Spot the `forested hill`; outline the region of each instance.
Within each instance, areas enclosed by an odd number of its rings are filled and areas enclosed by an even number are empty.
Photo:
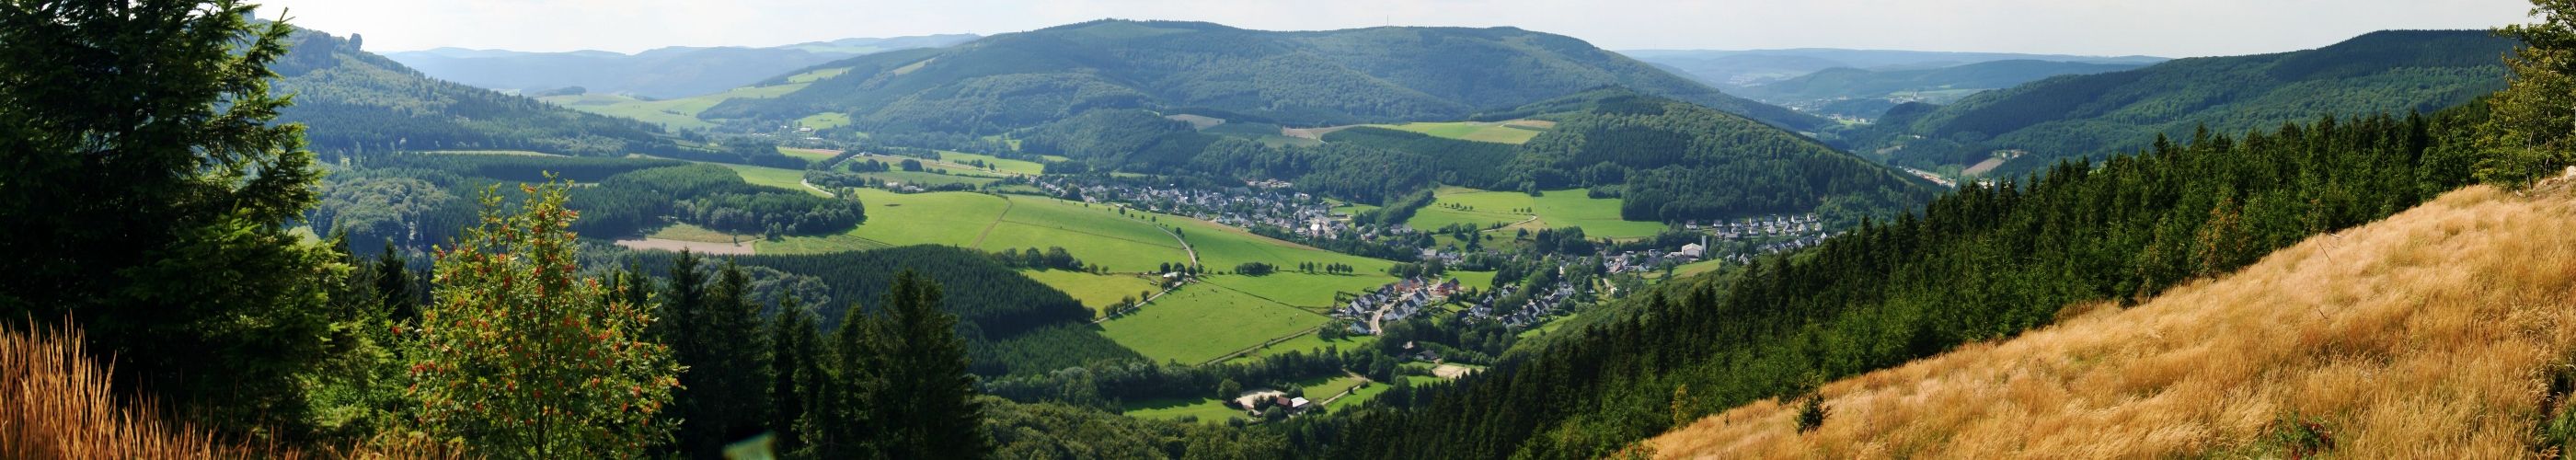
[[[271,91],[294,95],[294,105],[283,110],[277,121],[306,124],[311,149],[328,154],[399,150],[529,150],[553,153],[607,155],[641,152],[660,153],[678,149],[658,126],[636,121],[582,113],[531,99],[433,79],[393,61],[362,50],[362,42],[310,30],[298,30],[287,55],[271,67],[281,76]]]
[[[1561,329],[1544,345],[1520,348],[1488,370],[1423,396],[1377,399],[1371,409],[1286,427],[1316,457],[1342,458],[1602,458],[1675,425],[1756,400],[1804,394],[1820,383],[1898,365],[1968,343],[2006,337],[2053,322],[2066,305],[2149,298],[2195,279],[2231,272],[2303,239],[2380,219],[2471,181],[2471,165],[2479,160],[2468,132],[2486,121],[2482,107],[2426,117],[2327,120],[2239,138],[2217,136],[2099,163],[2064,162],[2030,182],[1968,186],[1900,219],[1873,222],[1794,255],[1761,259],[1738,271],[1678,281],[1584,317],[1592,326]]]
[[[1817,48],[1742,50],[1626,50],[1621,53],[1655,65],[1671,68],[1684,75],[1731,91],[1742,87],[1779,81],[1834,68],[1848,68],[1881,71],[1932,69],[1998,61],[2025,60],[2103,64],[2151,65],[2168,59],[2148,56],[2095,56],[1965,52],[1943,52]]]
[[[1635,220],[1674,221],[1816,211],[1855,220],[1862,215],[1898,213],[1930,200],[1938,188],[1919,179],[1791,133],[1706,108],[1616,89],[1589,92],[1523,109],[1532,112],[1574,109],[1541,117],[1557,120],[1559,125],[1522,146],[1504,181],[1541,189],[1589,187],[1623,196],[1622,217]]]
[[[1776,104],[1823,107],[1835,101],[1852,100],[1889,100],[1900,97],[1937,103],[1954,101],[1972,91],[2007,88],[2054,76],[2096,74],[2141,68],[2147,64],[2070,62],[2027,60],[2006,60],[1927,69],[1869,70],[1848,67],[1829,69],[1781,81],[1734,89],[1735,94]],[[1853,113],[1866,118],[1876,118],[1879,113]],[[1892,106],[1895,102],[1882,102],[1879,108]]]
[[[939,131],[989,134],[1031,126],[1103,107],[1203,112],[1224,118],[1301,126],[1464,118],[1483,110],[1500,110],[1598,87],[1616,85],[1709,106],[1801,131],[1825,127],[1825,120],[1733,96],[1573,38],[1509,28],[1484,29],[1395,27],[1309,32],[1254,31],[1206,23],[1105,20],[997,36],[947,49],[888,52],[822,65],[810,70],[849,70],[780,98],[728,100],[700,116],[713,119],[749,118],[791,120],[819,113],[849,113],[858,130],[873,132]]]
[[[2100,158],[2149,146],[2159,134],[2183,138],[2202,126],[2223,134],[2275,128],[2285,123],[2310,120],[2322,114],[2357,114],[2439,110],[2503,88],[2507,72],[2498,62],[2516,43],[2484,31],[2390,31],[2373,33],[2320,49],[2266,55],[2183,59],[2131,71],[2053,78],[2006,90],[1986,92],[1934,111],[1915,104],[1894,109],[1876,126],[1851,136],[1859,150],[1888,152],[1895,163],[1929,168],[1940,165],[1972,165],[1997,156],[2024,155],[2001,164],[1998,171],[2010,175],[2047,167],[2059,158]]]
[[[1597,197],[1623,196],[1622,217],[1642,221],[1675,221],[1823,211],[1850,224],[1867,215],[1891,215],[1929,201],[1939,190],[1932,184],[1773,126],[1694,104],[1617,88],[1588,91],[1485,115],[1489,120],[1525,119],[1553,125],[1523,145],[1460,140],[1374,127],[1351,127],[1322,136],[1323,146],[1270,145],[1217,130],[1201,131],[1143,110],[1098,110],[1022,132],[1022,147],[1030,152],[1070,157],[1093,170],[1199,176],[1226,182],[1271,179],[1291,181],[1302,191],[1367,203],[1385,202],[1442,185],[1531,192],[1580,188]]]
[[[532,92],[578,87],[587,92],[634,95],[655,98],[676,98],[715,93],[750,84],[786,71],[872,53],[906,49],[944,47],[980,38],[969,34],[882,38],[857,38],[765,48],[735,47],[668,47],[627,54],[600,51],[528,52],[444,48],[431,50],[385,53],[389,58],[439,78],[492,89]]]

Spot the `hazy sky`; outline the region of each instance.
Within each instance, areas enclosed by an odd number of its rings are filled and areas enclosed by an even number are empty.
[[[1402,0],[939,0],[917,1],[732,0],[250,0],[267,5],[263,17],[284,6],[298,25],[342,35],[364,33],[370,51],[414,50],[448,46],[539,51],[590,49],[629,52],[664,46],[767,46],[838,38],[960,33],[998,34],[1102,18],[1196,20],[1264,30],[1323,30],[1387,25],[1510,26],[1577,37],[1611,49],[1737,49],[1817,47],[2116,55],[2142,54],[2175,57],[2251,54],[2315,48],[2372,30],[2483,28],[2526,20],[2528,0]]]

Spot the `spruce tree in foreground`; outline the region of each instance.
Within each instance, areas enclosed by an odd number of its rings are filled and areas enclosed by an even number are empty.
[[[991,445],[983,426],[983,409],[977,401],[964,342],[956,333],[957,316],[940,310],[943,297],[940,286],[909,270],[900,273],[874,311],[851,306],[832,335],[829,376],[822,376],[799,425],[805,454],[823,458],[912,458],[972,459],[990,456]]]
[[[976,400],[964,342],[956,333],[957,317],[939,310],[943,297],[941,287],[908,270],[898,275],[883,304],[882,323],[890,340],[883,345],[886,358],[885,385],[880,400],[888,421],[884,453],[895,458],[934,458],[957,459],[981,458],[990,450],[983,429],[981,407]]]
[[[483,219],[453,248],[436,253],[434,302],[424,307],[416,329],[403,337],[408,376],[413,381],[406,393],[417,433],[468,447],[481,456],[538,458],[620,458],[637,456],[669,438],[670,424],[655,421],[657,411],[670,402],[678,371],[666,347],[641,334],[656,324],[650,306],[630,303],[627,296],[578,273],[575,236],[567,230],[576,213],[564,208],[566,185],[552,182],[541,186],[521,186],[527,197],[516,214],[504,214],[497,193],[485,192]]]
[[[769,420],[767,389],[772,383],[768,373],[768,359],[758,315],[761,308],[751,298],[750,278],[736,261],[727,261],[704,291],[698,305],[683,307],[686,321],[669,327],[680,335],[669,338],[687,371],[680,376],[682,386],[676,415],[681,424],[679,436],[680,451],[696,458],[720,457],[725,446],[760,434]],[[676,271],[684,269],[675,265],[675,290],[680,288]]]
[[[297,428],[306,410],[300,378],[329,356],[324,339],[336,314],[325,310],[324,289],[345,272],[328,249],[305,243],[285,227],[316,203],[314,155],[305,149],[302,126],[271,124],[288,99],[269,92],[270,65],[286,53],[290,28],[281,23],[253,24],[246,19],[252,7],[232,0],[0,2],[0,224],[0,319],[77,322],[100,356],[115,356],[116,387],[143,389],[199,418],[200,425],[230,430],[261,426]]]

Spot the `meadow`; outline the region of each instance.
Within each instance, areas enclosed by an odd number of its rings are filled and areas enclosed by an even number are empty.
[[[1354,389],[1351,394],[1334,401],[1326,407],[1329,411],[1340,411],[1362,404],[1393,388],[1393,382],[1374,382]],[[1406,375],[1398,378],[1409,385],[1419,386],[1441,382],[1439,378],[1435,377],[1414,375]]]
[[[898,171],[858,173],[883,182],[891,182],[924,187],[934,187],[958,184],[980,187],[1000,180],[991,177],[957,174],[943,174],[930,172]]]
[[[1201,423],[1219,423],[1231,418],[1243,418],[1243,411],[1226,406],[1223,402],[1215,398],[1183,399],[1173,398],[1127,403],[1123,408],[1123,415],[1142,419],[1163,420],[1179,419],[1185,416],[1194,418]]]
[[[1273,339],[1296,335],[1326,322],[1326,317],[1287,305],[1261,299],[1230,290],[1201,285],[1191,285],[1171,292],[1135,312],[1100,323],[1105,336],[1157,362],[1204,363]]]
[[[802,192],[818,196],[829,196],[829,194],[804,185],[803,180],[804,176],[802,171],[768,167],[733,164],[710,163],[724,166],[733,170],[747,182],[752,184]]]
[[[1527,143],[1547,128],[1535,121],[1516,121],[1512,122],[1422,122],[1386,125],[1370,125],[1391,129],[1420,133],[1438,137],[1474,141],[1517,145]]]
[[[796,124],[801,127],[819,130],[829,129],[847,126],[851,121],[847,114],[832,112],[813,114],[797,120]]]
[[[1455,187],[1444,187],[1436,193],[1435,203],[1420,210],[1406,225],[1419,229],[1434,229],[1455,224],[1469,224],[1482,228],[1497,224],[1509,225],[1505,229],[1542,229],[1582,227],[1588,237],[1622,239],[1649,237],[1666,230],[1668,226],[1659,222],[1623,220],[1619,214],[1620,200],[1590,198],[1583,189],[1544,191],[1539,198],[1518,192],[1487,191]],[[1450,208],[1451,204],[1465,209]]]
[[[1143,294],[1159,291],[1159,285],[1156,280],[1146,276],[1131,274],[1094,274],[1083,272],[1056,270],[1022,270],[1022,274],[1034,280],[1064,292],[1094,310],[1096,316],[1102,315],[1108,306],[1130,298],[1143,298]]]
[[[1330,340],[1321,339],[1321,335],[1310,333],[1257,349],[1226,361],[1230,363],[1247,363],[1259,358],[1294,351],[1305,353],[1317,353],[1329,350],[1346,351],[1359,349],[1375,344],[1375,336],[1356,336]]]
[[[1037,175],[1043,173],[1044,165],[1040,163],[1023,160],[1005,159],[987,155],[948,151],[938,151],[941,161],[954,165],[961,169],[977,169],[966,163],[973,161],[980,161],[991,167],[991,170],[1018,175]]]

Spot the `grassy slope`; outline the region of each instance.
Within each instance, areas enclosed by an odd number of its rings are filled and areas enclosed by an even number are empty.
[[[1139,294],[1159,290],[1155,282],[1139,275],[1110,274],[1106,275],[1097,275],[1081,272],[1054,270],[1043,271],[1035,270],[1022,270],[1022,274],[1032,279],[1067,293],[1098,313],[1104,308],[1127,298],[1139,298]]]
[[[1421,133],[1444,138],[1517,145],[1527,143],[1541,132],[1539,129],[1516,127],[1496,122],[1418,122],[1412,123],[1385,125],[1370,125],[1392,129]]]
[[[2576,344],[2576,256],[2576,205],[2563,190],[2525,199],[2480,186],[2454,193],[2379,223],[2305,241],[2223,279],[2184,286],[2137,308],[2089,306],[2073,318],[2005,342],[1972,345],[1932,358],[1822,386],[1830,414],[1815,433],[1794,433],[1795,408],[1772,399],[1728,411],[1652,440],[1660,455],[1672,457],[2010,457],[2079,454],[2090,457],[2282,457],[2291,455],[2266,438],[2266,427],[2285,414],[2314,418],[2335,439],[2335,452],[2360,457],[2504,458],[2531,454],[2550,373]]]
[[[1167,399],[1130,403],[1126,405],[1124,415],[1135,418],[1165,420],[1178,418],[1184,416],[1192,416],[1202,423],[1214,423],[1221,422],[1229,418],[1243,418],[1242,411],[1225,406],[1222,401],[1212,398],[1203,398],[1192,400]]]
[[[698,118],[699,114],[719,103],[736,98],[774,98],[802,89],[811,82],[848,72],[846,68],[819,70],[789,77],[790,83],[780,85],[743,87],[719,93],[681,98],[648,101],[622,95],[606,94],[588,94],[544,97],[540,100],[581,111],[610,116],[631,118],[683,129],[710,128],[716,124]],[[824,128],[816,123],[830,120],[809,117],[806,121],[808,127]],[[849,122],[845,114],[838,117],[840,125]]]
[[[1327,321],[1326,317],[1283,304],[1267,301],[1230,290],[1202,285],[1181,288],[1145,306],[1138,312],[1101,323],[1105,336],[1158,362],[1175,361],[1187,364],[1197,364],[1218,358],[1235,351],[1256,346],[1273,338],[1289,336]]]
[[[1004,159],[987,155],[948,151],[939,151],[940,160],[951,164],[964,165],[967,161],[980,160],[991,166],[996,170],[1003,172],[1020,175],[1034,175],[1041,174],[1044,168],[1043,164],[1024,160]]]
[[[803,171],[757,166],[733,164],[720,164],[732,169],[747,182],[752,184],[802,192],[818,196],[826,196],[826,193],[803,185]]]

